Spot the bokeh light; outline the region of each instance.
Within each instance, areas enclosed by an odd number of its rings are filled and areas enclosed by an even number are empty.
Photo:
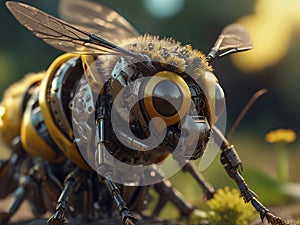
[[[150,13],[154,16],[158,18],[164,18],[173,16],[180,12],[183,9],[185,0],[144,0],[144,3],[145,7],[148,11]]]
[[[295,28],[299,27],[300,21],[300,1],[296,0],[285,1],[285,0],[266,0],[262,1],[256,1],[254,12],[254,14],[245,16],[236,21],[246,27],[250,34],[253,43],[254,49],[246,53],[233,55],[233,60],[238,68],[247,72],[256,72],[273,66],[282,60],[287,53],[290,45],[290,41]]]

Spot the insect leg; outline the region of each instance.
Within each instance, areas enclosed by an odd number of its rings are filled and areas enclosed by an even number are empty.
[[[68,206],[69,199],[71,196],[78,188],[85,178],[85,172],[78,167],[75,169],[70,173],[68,175],[65,180],[64,184],[64,188],[57,202],[56,210],[52,217],[48,220],[48,224],[51,225],[63,225],[64,223],[64,216]]]
[[[106,152],[105,145],[106,140],[105,133],[105,125],[107,114],[106,103],[107,99],[107,95],[100,95],[98,99],[96,104],[97,108],[96,125],[96,140],[97,146],[95,163],[102,176],[100,176],[100,180],[104,183],[114,202],[120,214],[122,221],[124,225],[136,225],[137,221],[135,217],[131,214],[127,206],[120,193],[120,191],[111,178],[114,168],[105,162],[107,161],[105,156]]]
[[[152,216],[158,216],[159,214],[165,206],[169,200],[164,194],[163,196],[163,188],[159,188],[157,184],[154,188],[155,188],[155,189],[159,194],[159,200],[154,209],[152,213]]]
[[[0,160],[0,178],[1,182],[0,189],[0,198],[4,198],[10,194],[18,187],[20,175],[21,166],[26,154],[25,153],[21,146],[20,139],[20,137],[16,137],[12,142],[11,146],[12,150],[12,154],[11,155],[8,159],[4,160]]]
[[[183,172],[187,172],[191,174],[193,178],[197,181],[202,188],[203,190],[204,195],[206,199],[212,199],[215,192],[215,190],[211,184],[207,182],[205,178],[200,174],[193,163],[189,161],[190,162],[183,162],[184,164],[182,167]],[[178,160],[179,165],[181,165],[182,161],[181,163],[182,160]]]
[[[105,146],[104,146],[103,142],[98,142],[96,154],[96,163],[98,170],[97,168],[98,172],[103,176],[98,176],[101,181],[105,186],[109,193],[112,198],[115,205],[118,210],[122,220],[123,225],[137,225],[137,221],[136,219],[131,213],[121,195],[120,191],[111,178],[114,172],[112,171],[114,170],[111,165],[106,164],[104,159],[106,158],[105,155],[106,150],[104,150]],[[97,135],[99,139],[99,132]]]
[[[13,182],[15,181],[13,175],[13,167],[11,167],[12,163],[12,158],[8,158],[10,159],[2,160],[0,162],[0,178],[1,182],[0,191],[0,198],[4,198],[12,192],[14,191],[18,184],[17,182]]]
[[[105,166],[105,169],[106,171],[104,176],[100,176],[101,181],[103,182],[111,196],[120,214],[122,221],[124,225],[137,225],[137,221],[136,219],[131,213],[122,197],[118,188],[112,180],[111,177],[111,173],[112,171],[107,170],[109,166]]]
[[[25,186],[29,181],[28,177],[27,176],[24,180],[24,181],[23,185],[17,188],[14,193],[14,197],[12,202],[7,212],[1,212],[0,215],[0,224],[3,225],[7,224],[10,219],[15,213],[18,209],[21,204],[25,198],[26,194]]]
[[[233,145],[231,145],[217,128],[213,128],[213,133],[216,139],[222,143],[221,148],[222,151],[221,156],[221,162],[225,169],[228,175],[234,180],[238,187],[243,197],[245,202],[251,202],[256,211],[260,213],[261,220],[266,218],[269,223],[273,225],[286,225],[286,222],[279,217],[274,215],[263,205],[258,201],[256,195],[249,187],[240,173],[241,161]]]
[[[181,216],[185,217],[186,216],[190,215],[194,210],[195,209],[184,197],[172,184],[169,180],[164,179],[164,175],[162,171],[159,168],[152,166],[153,171],[150,173],[155,172],[155,176],[158,176],[162,181],[153,185],[154,188],[159,195],[159,200],[154,209],[152,213],[152,216],[158,216],[161,211],[168,201],[169,202],[170,202],[176,206],[176,207],[180,212]]]
[[[36,198],[32,198],[32,196],[40,194],[38,185],[35,179],[34,178],[32,164],[32,160],[28,157],[24,162],[22,167],[23,167],[21,172],[20,181],[18,188],[14,191],[13,198],[12,202],[7,212],[2,212],[0,215],[0,224],[6,224],[9,220],[15,213],[23,202],[26,197],[27,199],[27,196],[30,201],[33,201],[33,205],[38,205],[38,210],[37,212],[43,214],[46,210],[42,202],[39,198],[39,202],[33,200],[37,199]]]
[[[174,188],[174,187],[169,180],[165,180],[163,181],[158,183],[154,185],[154,189],[159,193],[160,197],[159,196],[159,201],[156,206],[156,207],[153,212],[152,216],[157,216],[168,201],[172,202],[177,208],[180,212],[181,216],[187,216],[191,214],[193,212],[194,208],[183,196],[178,190]]]

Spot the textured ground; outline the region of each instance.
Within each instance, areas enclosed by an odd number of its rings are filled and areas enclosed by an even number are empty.
[[[12,219],[10,225],[47,225],[46,220],[44,219],[32,219],[32,214],[30,210],[27,202],[25,202],[18,211]],[[291,224],[295,224],[300,225],[291,221],[295,221],[295,215],[299,215],[299,203],[295,203],[287,206],[275,207],[271,207],[271,211],[278,216],[283,218]],[[164,220],[155,218],[143,218],[143,220],[140,220],[139,225],[186,225],[180,222]],[[119,218],[113,218],[111,219],[105,219],[85,224],[80,224],[83,225],[121,225]],[[8,208],[10,203],[10,198],[0,200],[0,211]],[[253,225],[262,225],[260,219],[258,219],[251,224]],[[45,217],[50,217],[50,214]],[[266,224],[268,223],[263,223]]]
[[[146,219],[142,221],[138,224],[145,225],[185,225],[183,224],[178,222],[161,220],[155,219]],[[120,220],[114,219],[104,219],[106,220],[101,220],[86,224],[82,224],[85,225],[116,225],[120,224],[121,225]],[[26,222],[15,224],[13,225],[47,225],[46,220],[40,220],[37,220]]]
[[[11,220],[11,225],[47,225],[47,220],[45,219],[32,219],[33,216],[30,209],[28,208],[30,207],[27,201],[26,203],[25,201]],[[183,225],[185,224],[179,222],[173,221],[169,221],[156,218],[143,218],[143,220],[138,224],[147,225]],[[105,219],[85,224],[80,224],[83,225],[121,225],[120,219],[118,218],[114,218],[110,219]],[[10,197],[5,199],[0,200],[0,211],[3,210],[7,209],[9,207],[11,198]]]

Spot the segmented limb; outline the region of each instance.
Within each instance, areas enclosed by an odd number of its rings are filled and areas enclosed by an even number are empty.
[[[101,95],[97,100],[97,104],[96,129],[96,138],[97,148],[95,156],[95,164],[98,169],[98,172],[103,176],[99,176],[100,179],[104,184],[111,196],[120,214],[122,221],[123,225],[137,225],[137,220],[131,213],[122,197],[118,188],[112,180],[111,178],[113,174],[114,169],[110,165],[106,163],[106,159],[105,155],[107,152],[105,145],[106,140],[105,133],[105,125],[107,117],[106,102],[106,95]]]
[[[11,204],[7,212],[2,212],[0,215],[0,224],[6,224],[15,213],[23,202],[25,198],[27,198],[33,203],[32,205],[36,207],[33,209],[38,209],[34,212],[37,214],[41,214],[45,213],[46,210],[40,195],[38,184],[39,182],[35,179],[37,174],[33,167],[31,167],[32,162],[31,159],[26,159],[23,165],[23,168],[21,172],[20,181],[18,188],[14,191],[13,199]],[[36,199],[40,199],[37,202]],[[35,196],[37,195],[38,197]]]
[[[274,215],[263,205],[258,201],[256,195],[249,187],[240,173],[241,161],[233,145],[230,144],[218,129],[214,126],[213,131],[214,138],[219,142],[217,143],[221,143],[221,162],[225,169],[228,175],[234,180],[238,187],[245,202],[250,202],[258,213],[259,212],[262,222],[266,218],[268,222],[273,225],[286,225],[287,223],[281,218]]]
[[[101,149],[105,147],[101,144],[99,144],[97,150],[97,155],[100,155],[98,159],[99,159],[97,163],[98,171],[101,176],[99,174],[99,178],[103,184],[104,184],[110,195],[115,205],[118,210],[122,220],[123,225],[137,225],[137,220],[131,213],[122,197],[118,188],[112,180],[111,178],[114,172],[113,173],[114,169],[111,166],[106,164],[102,159],[106,157],[101,154],[106,154]]]
[[[64,223],[64,219],[65,213],[67,209],[69,200],[70,198],[83,182],[86,176],[85,175],[85,171],[82,170],[78,167],[75,169],[70,173],[68,175],[65,180],[64,184],[64,188],[57,202],[55,213],[52,216],[48,221],[48,225],[63,225]]]
[[[98,170],[102,170],[101,171],[102,176],[99,176],[99,178],[105,186],[109,193],[112,198],[113,201],[120,214],[123,225],[137,225],[137,220],[131,213],[122,197],[118,188],[112,180],[111,177],[113,173],[113,168],[112,170],[111,166],[107,165],[104,163],[100,163],[99,167],[98,165]]]
[[[168,202],[171,202],[179,211],[181,215],[181,216],[185,217],[190,215],[194,210],[194,206],[186,200],[182,194],[175,188],[169,180],[165,180],[164,178],[164,174],[163,173],[158,167],[152,166],[151,173],[154,172],[156,177],[158,177],[161,182],[157,183],[156,183],[152,186],[159,195],[159,199],[152,213],[152,216],[158,216],[161,211]]]
[[[17,188],[14,193],[13,200],[7,212],[1,212],[0,215],[0,224],[3,225],[7,224],[10,219],[15,213],[18,209],[24,200],[26,195],[26,187],[29,182],[29,180],[27,176],[24,180],[23,185]]]
[[[4,198],[13,192],[18,187],[19,183],[20,174],[21,166],[25,158],[25,153],[21,145],[20,138],[21,137],[17,137],[13,139],[11,146],[12,150],[12,154],[11,155],[8,159],[4,160],[0,160],[0,178],[1,182],[0,189],[0,198]]]
[[[26,184],[28,179],[24,179],[22,185],[18,188],[20,177],[20,170],[22,164],[25,157],[25,153],[21,145],[20,136],[13,139],[11,146],[12,150],[12,154],[8,159],[0,161],[0,178],[1,182],[0,189],[0,198],[5,198],[14,191],[14,198],[12,203],[7,212],[0,212],[0,224],[2,225],[7,224],[10,219],[14,214],[17,210],[25,197],[25,192]]]
[[[105,175],[107,176],[101,176],[100,178],[102,182],[103,182],[110,194],[120,214],[122,221],[124,225],[137,225],[137,221],[135,217],[131,214],[125,202],[122,198],[120,192],[118,188],[115,184],[111,179],[109,175]]]
[[[198,183],[201,187],[203,191],[204,195],[206,199],[210,199],[213,198],[215,191],[215,190],[211,184],[207,182],[205,178],[200,174],[193,163],[189,161],[190,162],[181,162],[178,160],[180,166],[183,163],[182,171],[190,173],[192,176]]]
[[[195,208],[188,202],[178,190],[174,188],[170,181],[166,180],[163,181],[158,183],[154,185],[154,189],[159,193],[159,201],[156,206],[152,214],[154,216],[158,216],[158,215],[167,202],[172,202],[177,208],[180,212],[181,216],[185,217],[191,214]]]
[[[17,187],[18,185],[18,179],[14,179],[14,167],[11,166],[14,164],[12,161],[14,156],[11,156],[9,159],[3,160],[0,161],[0,178],[1,182],[0,191],[0,198],[4,198],[14,191]]]

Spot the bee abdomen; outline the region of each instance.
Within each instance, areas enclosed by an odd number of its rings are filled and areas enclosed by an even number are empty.
[[[40,82],[44,76],[45,72],[39,73],[33,73],[29,74],[24,78],[18,82],[12,85],[5,91],[3,99],[0,105],[0,138],[6,145],[10,146],[13,139],[20,135],[20,129],[22,117],[24,111],[27,103],[33,92]]]

